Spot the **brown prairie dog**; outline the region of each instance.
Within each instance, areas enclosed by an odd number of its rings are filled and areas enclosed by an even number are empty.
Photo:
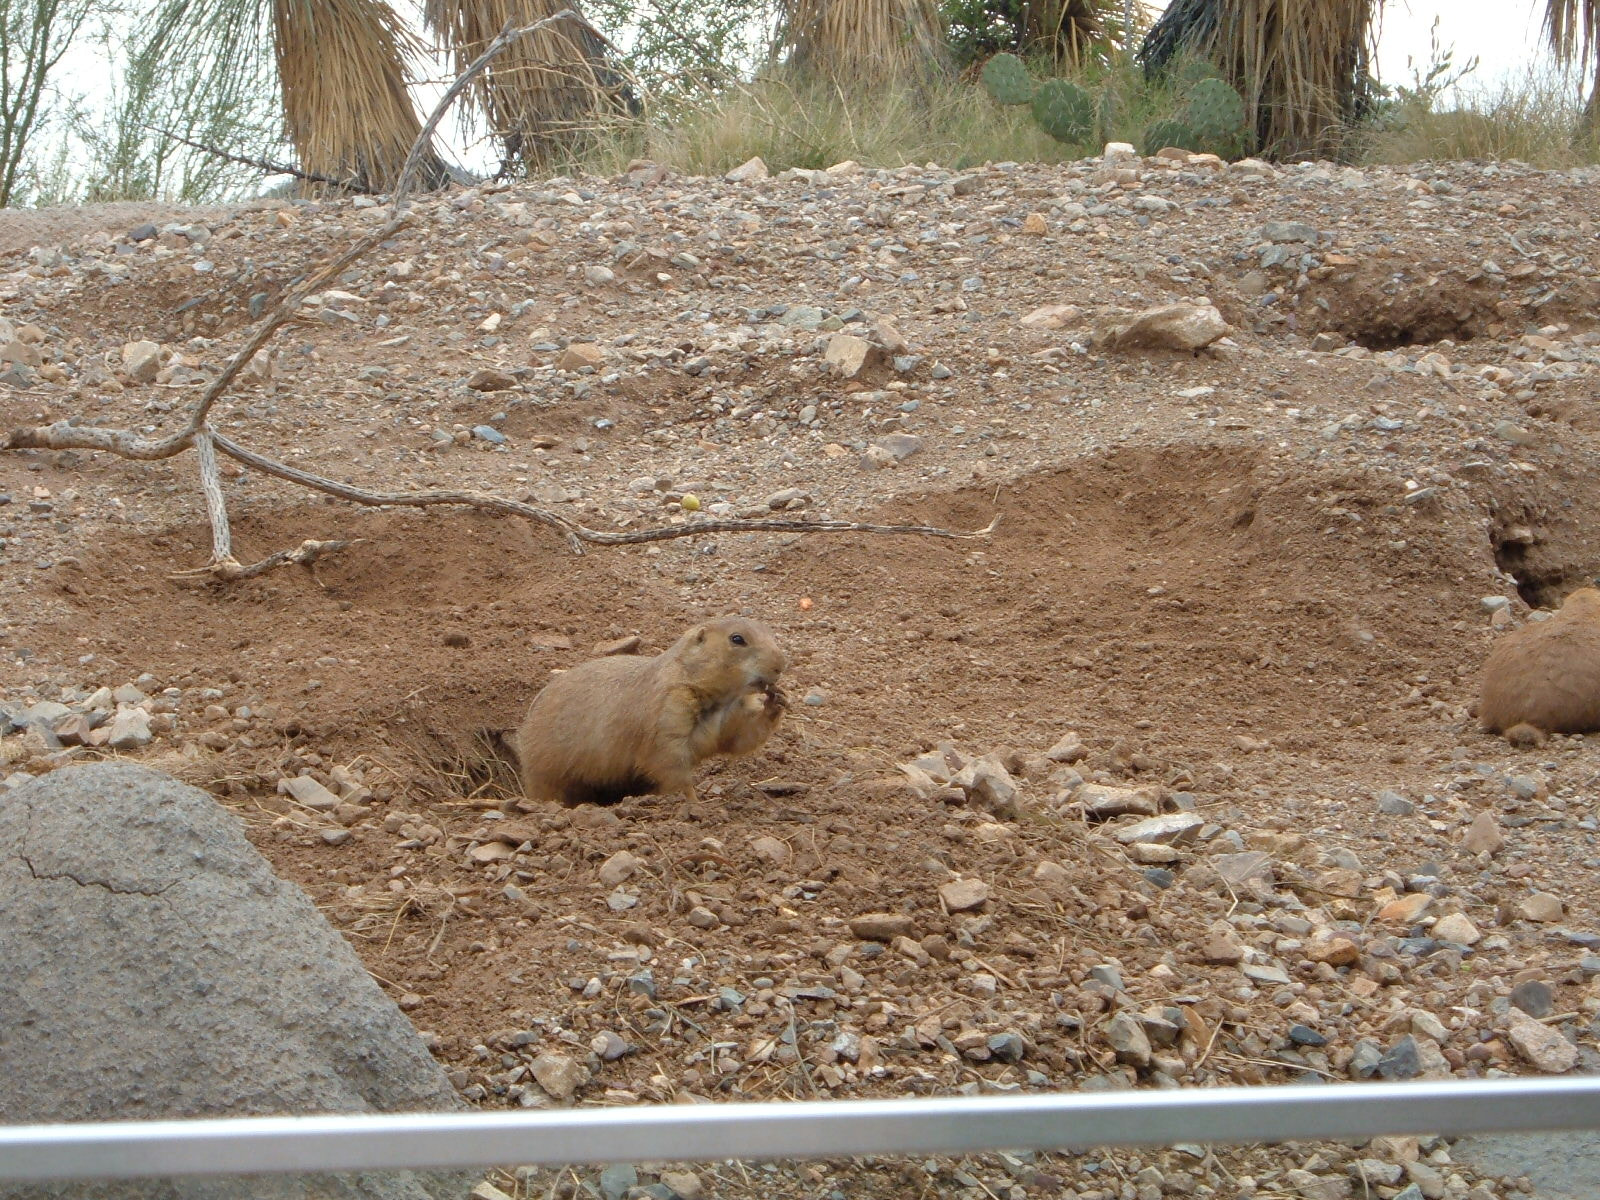
[[[1543,622],[1529,624],[1499,640],[1484,665],[1478,719],[1484,732],[1503,733],[1514,745],[1540,745],[1550,732],[1576,733],[1600,731],[1600,590],[1587,586],[1568,594],[1558,614]]]
[[[771,631],[758,621],[728,615],[696,626],[655,657],[615,656],[589,661],[556,676],[533,700],[520,727],[509,738],[528,797],[564,803],[611,803],[629,795],[678,792],[695,801],[694,771],[706,758],[749,754],[766,743],[788,703],[776,683],[787,662]]]

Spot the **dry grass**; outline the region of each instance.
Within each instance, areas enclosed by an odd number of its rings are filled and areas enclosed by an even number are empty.
[[[890,81],[930,76],[943,66],[946,56],[942,15],[936,0],[783,0],[777,46],[786,54],[788,65],[805,78],[825,80],[856,87],[872,81]]]
[[[1021,21],[1024,53],[1043,56],[1059,65],[1080,69],[1093,63],[1108,65],[1115,51],[1129,40],[1124,29],[1124,0],[1024,0]],[[1145,6],[1141,0],[1134,5],[1136,36],[1145,20]]]
[[[406,56],[424,49],[389,6],[379,0],[273,0],[274,33],[286,127],[302,169],[315,174],[347,180],[361,189],[380,191],[391,189],[422,126],[407,89]],[[443,180],[443,168],[435,155],[423,172],[428,187]]]
[[[1600,148],[1591,140],[1574,137],[1583,126],[1584,109],[1570,78],[1546,71],[1510,80],[1492,89],[1457,87],[1455,107],[1448,109],[1402,104],[1377,128],[1359,136],[1362,161],[1390,164],[1449,160],[1520,161],[1543,169],[1560,169],[1600,162]]]
[[[509,45],[472,85],[471,98],[505,151],[506,161],[544,167],[576,147],[622,82],[606,64],[605,46],[591,31],[573,21],[562,21],[538,30]],[[424,15],[428,25],[451,52],[457,72],[463,70],[507,25],[528,26],[568,7],[576,11],[579,5],[561,0],[425,0]]]
[[[647,125],[621,125],[594,146],[581,165],[597,173],[617,173],[634,157],[648,158],[687,175],[718,175],[758,154],[774,172],[793,167],[821,169],[849,159],[880,168],[932,162],[951,167],[966,167],[989,161],[1067,161],[1085,153],[1085,148],[1062,145],[1040,131],[1026,107],[997,106],[980,88],[945,79],[918,86],[901,82],[857,91],[821,82],[798,83],[783,79],[765,79],[701,99]]]

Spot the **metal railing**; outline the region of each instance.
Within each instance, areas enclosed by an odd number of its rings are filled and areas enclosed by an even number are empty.
[[[544,1111],[317,1116],[0,1126],[0,1180],[43,1181],[190,1175],[482,1167],[504,1165],[829,1158],[868,1154],[1087,1149],[1091,1147],[1270,1142],[1411,1134],[1600,1130],[1600,1077],[1047,1094],[991,1097],[591,1108]]]

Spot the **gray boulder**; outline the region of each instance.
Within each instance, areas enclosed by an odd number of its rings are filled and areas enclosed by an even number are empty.
[[[462,1103],[414,1029],[299,888],[278,878],[245,837],[241,823],[207,794],[144,767],[105,763],[65,768],[0,795],[0,1124],[224,1116],[456,1110]],[[193,1179],[116,1184],[0,1185],[5,1200],[204,1200],[249,1197],[295,1200],[440,1200],[464,1196],[472,1181],[462,1177],[387,1171],[362,1175]]]

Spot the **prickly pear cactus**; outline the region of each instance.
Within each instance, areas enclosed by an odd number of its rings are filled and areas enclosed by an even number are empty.
[[[1155,121],[1145,130],[1142,149],[1145,156],[1152,156],[1168,146],[1195,152],[1201,144],[1193,129],[1183,122],[1172,119]]]
[[[1242,150],[1246,132],[1245,110],[1243,100],[1235,90],[1220,79],[1204,79],[1194,86],[1181,118],[1193,132],[1199,143],[1195,148],[1226,157],[1234,157]]]
[[[1049,80],[1039,86],[1032,97],[1032,111],[1035,119],[1043,130],[1058,141],[1070,143],[1086,141],[1095,129],[1096,105],[1094,97],[1084,88],[1071,82],[1062,80]]]
[[[1191,88],[1205,79],[1221,79],[1220,73],[1214,64],[1202,58],[1188,58],[1179,67],[1174,76],[1180,88]]]
[[[1021,59],[1011,53],[993,55],[984,66],[981,73],[982,83],[992,98],[1002,105],[1018,105],[1030,103],[1035,92],[1035,82],[1029,75]]]

